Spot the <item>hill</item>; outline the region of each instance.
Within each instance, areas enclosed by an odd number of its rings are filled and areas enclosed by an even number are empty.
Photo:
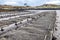
[[[42,4],[44,5],[36,6],[31,7],[33,6],[18,6],[6,5],[0,5],[0,12],[3,11],[18,11],[19,9],[19,11],[23,9],[36,9],[47,8],[60,8],[60,5],[52,4]]]
[[[40,6],[35,6],[38,8],[60,8],[60,5],[52,4],[44,4]]]
[[[60,8],[60,5],[52,4],[44,4],[40,6],[35,6],[38,8]]]

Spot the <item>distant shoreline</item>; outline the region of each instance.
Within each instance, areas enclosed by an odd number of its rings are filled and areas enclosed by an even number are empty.
[[[5,12],[14,11],[19,11],[30,10],[60,10],[60,8],[27,8],[29,9],[26,8],[24,9],[0,9],[0,12],[4,12],[7,11]]]

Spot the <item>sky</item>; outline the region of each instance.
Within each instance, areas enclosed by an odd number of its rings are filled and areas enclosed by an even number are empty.
[[[0,4],[3,5],[7,5],[20,6],[24,6],[24,3],[27,3],[27,5],[32,6],[38,6],[44,4],[58,4],[59,5],[60,4],[60,0],[0,0]]]

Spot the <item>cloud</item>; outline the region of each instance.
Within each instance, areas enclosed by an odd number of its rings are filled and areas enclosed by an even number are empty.
[[[9,5],[14,5],[18,3],[16,2],[12,2],[6,1],[8,2],[4,2],[4,4]]]
[[[16,5],[14,6],[19,5],[23,5],[24,1],[20,0],[5,0],[0,4],[11,5]]]
[[[43,4],[45,2],[44,0],[2,0],[4,1],[0,0],[0,4],[4,4],[11,5],[16,5],[20,6],[25,4],[23,3],[27,3],[27,5],[33,6]],[[42,2],[43,2],[43,3],[42,3]]]
[[[4,1],[0,0],[1,5],[2,4],[13,5],[24,5],[24,3],[27,3],[29,5],[39,5],[37,3],[41,1],[39,0],[2,0]]]
[[[60,4],[60,0],[0,0],[0,4],[1,4],[14,5],[23,6],[25,2],[26,3],[28,4],[26,5],[32,6],[41,5],[46,3],[47,4]]]
[[[59,6],[60,2],[59,0],[57,0],[55,1],[46,2],[46,4],[58,4]]]

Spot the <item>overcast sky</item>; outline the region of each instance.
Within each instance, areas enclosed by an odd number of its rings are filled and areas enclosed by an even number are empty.
[[[0,0],[0,4],[1,4],[5,5],[4,4],[9,5],[13,5],[17,6],[15,5],[19,6],[23,6],[25,2],[26,3],[28,4],[26,5],[35,6],[36,6],[44,4],[60,4],[60,0]]]

